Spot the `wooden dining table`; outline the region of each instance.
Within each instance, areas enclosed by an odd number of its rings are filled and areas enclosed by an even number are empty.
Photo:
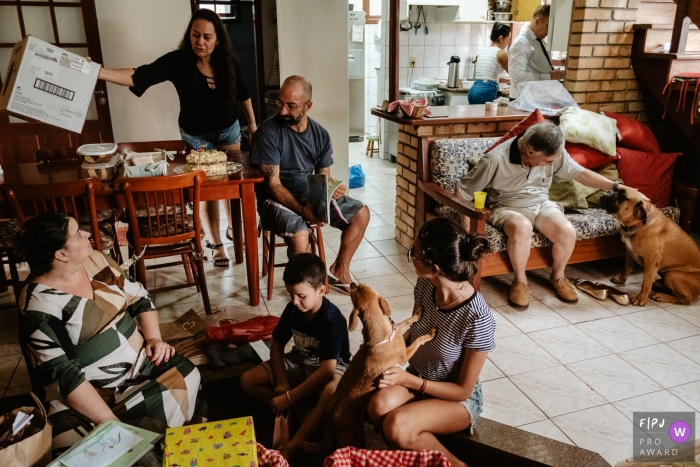
[[[233,224],[234,252],[236,262],[241,263],[245,255],[248,288],[251,306],[259,306],[260,300],[257,231],[255,184],[264,180],[260,172],[250,166],[246,152],[226,151],[229,162],[237,162],[243,165],[242,170],[225,175],[210,176],[201,186],[201,201],[230,200]],[[80,170],[81,160],[23,163],[13,166],[3,167],[4,174],[0,176],[0,183],[9,183],[16,185],[48,184],[85,178],[87,176]],[[114,178],[103,182],[103,189],[95,194],[97,209],[107,209],[126,208],[126,203],[123,195],[114,189]],[[185,163],[185,154],[176,153],[173,161],[169,161],[168,174],[172,175],[174,170]],[[0,218],[12,217],[0,199]]]

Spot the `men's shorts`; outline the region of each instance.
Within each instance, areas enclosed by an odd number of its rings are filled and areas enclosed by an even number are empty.
[[[179,129],[182,139],[186,144],[186,149],[188,153],[192,149],[197,150],[202,147],[205,150],[216,149],[217,146],[225,146],[237,144],[241,141],[241,134],[239,122],[237,121],[225,130],[211,132],[201,135],[194,136],[187,133],[181,128]]]
[[[529,220],[535,229],[542,232],[542,228],[547,218],[557,212],[563,213],[562,207],[553,201],[547,200],[540,204],[526,208],[504,207],[498,207],[492,210],[491,216],[488,222],[497,229],[502,229],[505,222],[508,217],[516,213],[522,214]]]
[[[305,358],[295,351],[285,354],[285,371],[291,387],[294,388],[298,386],[303,382],[320,367],[320,361],[316,358]],[[348,365],[343,360],[338,359],[336,363],[335,373],[341,376],[345,373]],[[273,389],[277,383],[269,360],[262,363],[263,367],[268,371]]]
[[[284,238],[288,238],[303,230],[310,230],[305,220],[300,216],[288,208],[272,200],[266,200],[259,208],[261,223],[264,229],[272,231],[277,235]],[[343,196],[337,200],[331,200],[330,213],[330,225],[341,230],[348,226],[352,220],[365,205],[358,200],[347,196]]]

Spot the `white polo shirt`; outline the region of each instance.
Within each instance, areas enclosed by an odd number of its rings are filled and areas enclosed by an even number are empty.
[[[552,70],[550,63],[542,50],[542,48],[535,35],[529,27],[529,25],[524,25],[519,35],[512,43],[509,52],[509,72],[511,84],[510,89],[510,98],[517,98],[524,83],[529,81],[550,80],[551,78],[550,74]]]

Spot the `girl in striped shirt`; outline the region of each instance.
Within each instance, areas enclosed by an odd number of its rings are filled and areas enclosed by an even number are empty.
[[[476,272],[477,260],[490,250],[488,242],[483,236],[471,236],[458,224],[448,219],[435,219],[423,225],[407,255],[419,276],[414,291],[416,307],[422,307],[422,316],[406,334],[407,343],[437,327],[437,333],[433,340],[421,346],[410,360],[407,370],[396,367],[386,370],[379,379],[379,390],[368,403],[368,414],[375,426],[381,428],[389,443],[401,449],[414,450],[426,449],[442,451],[454,467],[466,465],[446,449],[434,435],[454,433],[472,427],[482,410],[483,401],[479,376],[489,352],[494,350],[495,321],[482,296],[469,283]]]

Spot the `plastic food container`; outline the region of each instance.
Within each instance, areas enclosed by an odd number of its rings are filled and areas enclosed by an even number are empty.
[[[113,143],[101,143],[97,144],[88,144],[80,146],[77,150],[77,154],[83,158],[86,163],[98,163],[100,164],[109,162],[116,153],[117,149],[117,144]]]
[[[117,174],[117,169],[118,157],[114,154],[109,161],[105,163],[92,163],[84,162],[81,166],[81,171],[85,177],[96,177],[102,180],[111,180]]]

